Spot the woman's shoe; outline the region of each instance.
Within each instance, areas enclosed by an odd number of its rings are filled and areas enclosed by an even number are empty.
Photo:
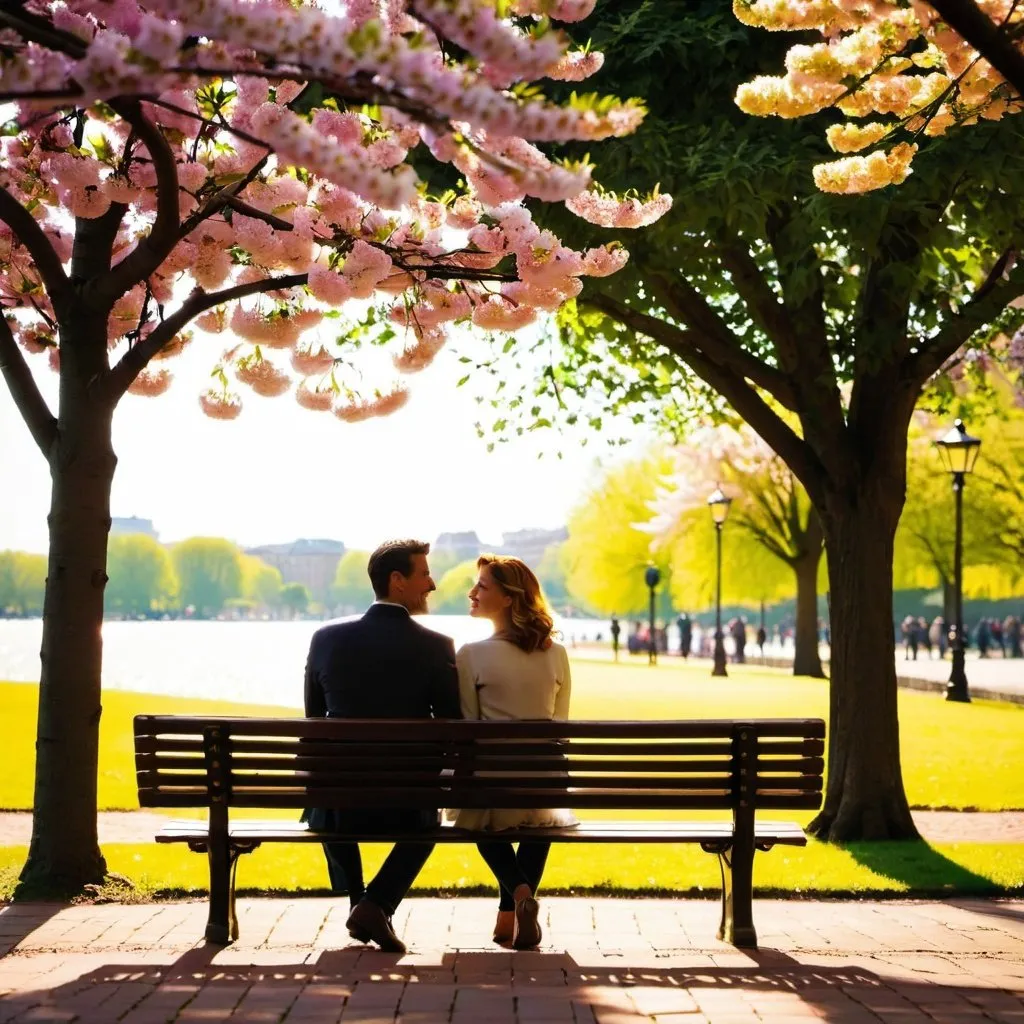
[[[512,943],[514,948],[519,950],[530,949],[538,946],[542,938],[542,934],[538,919],[539,915],[539,905],[537,900],[531,897],[517,901],[514,914],[515,920],[514,933]]]
[[[493,935],[493,942],[501,944],[507,944],[512,942],[514,936],[515,926],[516,911],[498,910],[497,917]]]

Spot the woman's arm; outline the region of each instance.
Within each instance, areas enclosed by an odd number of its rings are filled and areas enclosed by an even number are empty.
[[[571,695],[571,672],[568,657],[564,647],[558,647],[558,654],[560,663],[558,669],[559,685],[556,693],[553,717],[556,721],[568,721]]]
[[[464,645],[456,654],[456,663],[458,674],[460,701],[463,718],[468,720],[481,719],[479,697],[476,685],[476,678],[468,645]]]

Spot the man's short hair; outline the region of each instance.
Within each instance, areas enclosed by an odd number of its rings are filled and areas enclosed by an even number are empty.
[[[383,542],[371,555],[368,564],[368,573],[375,596],[379,599],[388,598],[390,575],[396,571],[406,578],[412,574],[412,556],[417,555],[428,555],[430,550],[430,543],[412,539],[402,539]]]

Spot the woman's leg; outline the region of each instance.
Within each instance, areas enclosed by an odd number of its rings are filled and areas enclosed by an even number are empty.
[[[478,850],[497,880],[500,888],[499,910],[513,910],[515,905],[513,894],[518,886],[525,885],[532,887],[529,879],[522,871],[511,843],[506,841],[493,840],[477,843]]]
[[[535,897],[537,893],[545,867],[551,844],[546,841],[534,841],[532,842],[520,842],[516,854],[516,860],[521,874],[530,886]]]

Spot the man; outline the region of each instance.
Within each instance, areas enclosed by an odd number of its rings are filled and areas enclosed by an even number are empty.
[[[382,543],[371,556],[367,568],[376,599],[360,620],[323,626],[313,637],[307,661],[305,681],[305,712],[307,717],[358,718],[461,718],[453,640],[417,624],[410,616],[427,612],[427,595],[436,589],[427,563],[429,544],[412,539]],[[324,842],[332,889],[339,894],[349,893],[353,909],[346,923],[350,934],[362,942],[375,941],[383,951],[404,952],[406,947],[392,930],[391,917],[433,849],[433,843],[410,840],[396,843],[375,877],[364,888],[359,847],[355,842]],[[347,831],[397,831],[415,833],[438,825],[438,812],[417,809],[383,808],[375,809],[311,809],[305,816],[312,829]]]

